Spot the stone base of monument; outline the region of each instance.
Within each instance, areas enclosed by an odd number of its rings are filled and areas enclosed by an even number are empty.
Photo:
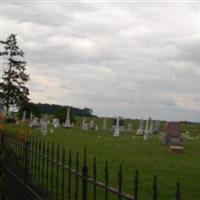
[[[182,141],[181,143],[181,138],[179,137],[169,137],[167,138],[167,142],[169,145],[176,146],[181,145]]]
[[[67,128],[72,128],[72,125],[70,123],[66,123],[62,125],[64,126],[62,127]]]
[[[119,128],[118,128],[120,132],[125,132],[125,130],[124,126],[119,126]],[[116,130],[116,126],[114,124],[112,127],[112,131],[115,131]]]
[[[114,136],[115,137],[119,137],[120,133],[119,127],[118,129],[117,127],[114,131],[113,137]]]
[[[63,125],[64,128],[72,128],[72,126],[69,126]]]
[[[183,153],[184,151],[184,147],[180,146],[169,146],[169,152],[174,153]]]

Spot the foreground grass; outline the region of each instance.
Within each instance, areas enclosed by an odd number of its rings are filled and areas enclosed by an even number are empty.
[[[110,185],[117,186],[117,178],[118,168],[120,164],[123,166],[123,175],[124,179],[123,190],[129,193],[133,193],[133,179],[136,168],[139,170],[140,183],[139,192],[139,196],[141,200],[151,199],[152,185],[152,180],[154,175],[157,175],[158,179],[159,195],[159,199],[166,200],[175,199],[175,183],[180,180],[181,186],[181,192],[184,200],[200,199],[200,139],[190,140],[184,140],[183,144],[185,148],[185,153],[176,155],[168,152],[168,147],[159,143],[158,136],[154,136],[146,142],[142,138],[137,136],[133,133],[124,133],[118,138],[113,138],[111,131],[89,131],[85,132],[78,129],[69,129],[59,128],[55,130],[54,134],[49,134],[46,136],[41,136],[36,129],[33,131],[33,135],[37,135],[42,138],[48,141],[65,146],[67,149],[71,149],[73,154],[72,158],[75,158],[76,151],[83,152],[83,147],[87,146],[89,166],[89,173],[92,174],[92,160],[94,156],[97,158],[97,164],[98,180],[104,180],[104,172],[105,162],[107,159],[109,163]],[[198,135],[199,127],[193,128],[195,127],[182,126],[187,130],[191,131],[193,135]],[[13,130],[20,128],[14,125],[9,128]]]

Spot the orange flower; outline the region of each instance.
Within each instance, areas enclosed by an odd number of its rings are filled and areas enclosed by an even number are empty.
[[[0,125],[0,129],[4,129],[4,125]]]
[[[0,124],[0,129],[6,129],[6,126],[2,124]]]

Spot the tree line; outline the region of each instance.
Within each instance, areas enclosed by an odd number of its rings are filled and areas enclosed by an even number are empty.
[[[31,118],[30,117],[31,112],[33,115],[37,117],[41,117],[44,114],[48,114],[59,119],[60,119],[61,122],[64,122],[66,118],[68,107],[70,107],[70,115],[71,121],[74,121],[74,116],[83,117],[91,117],[93,116],[92,111],[90,108],[83,108],[83,109],[70,106],[58,105],[54,104],[42,103],[37,103],[29,102],[25,104],[19,109],[18,116],[20,119],[22,116],[24,111],[26,111],[27,117],[27,118]]]
[[[6,109],[6,113],[9,114],[10,108],[15,107],[19,108],[18,117],[22,117],[23,111],[27,111],[27,117],[29,118],[31,112],[35,116],[40,116],[44,113],[56,116],[62,120],[66,117],[67,106],[57,105],[52,104],[32,103],[28,97],[29,95],[29,90],[26,86],[26,84],[30,79],[29,75],[26,71],[26,61],[23,61],[24,53],[19,47],[17,43],[16,34],[10,34],[5,41],[0,41],[0,45],[2,46],[3,51],[0,51],[1,62],[0,63],[4,66],[1,66],[3,72],[2,77],[0,81],[0,103],[3,103]],[[81,109],[79,108],[71,107],[71,116],[79,116],[83,117],[83,116],[87,117],[92,116],[92,110],[89,108],[85,108]]]

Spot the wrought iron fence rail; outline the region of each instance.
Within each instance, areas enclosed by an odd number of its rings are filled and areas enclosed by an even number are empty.
[[[31,187],[24,182],[24,180],[17,175],[11,170],[6,166],[4,164],[2,165],[4,169],[5,170],[16,180],[18,180],[16,181],[20,183],[18,184],[21,184],[25,189],[26,190],[32,194],[34,196],[35,200],[43,200],[40,196],[40,195],[35,192],[32,188],[33,187]]]
[[[119,200],[138,200],[139,196],[138,194],[139,188],[139,175],[137,169],[134,176],[133,183],[132,195],[125,193],[122,189],[124,184],[121,164],[119,167],[117,179],[117,187],[113,187],[110,185],[109,178],[108,162],[106,160],[103,176],[104,181],[97,181],[97,165],[95,156],[93,159],[92,176],[88,174],[88,171],[86,147],[84,148],[82,165],[80,167],[79,154],[80,153],[76,152],[74,167],[72,165],[72,155],[70,149],[68,153],[68,164],[66,164],[66,152],[64,147],[61,149],[59,145],[56,146],[52,143],[47,142],[44,140],[38,139],[33,137],[20,139],[15,136],[10,135],[0,134],[1,138],[1,145],[8,156],[12,153],[13,158],[16,158],[15,163],[19,161],[24,167],[24,176],[19,177],[12,166],[10,169],[10,162],[4,162],[4,167],[7,172],[21,184],[24,188],[35,196],[37,200],[43,199],[43,198],[26,179],[29,174],[30,181],[33,177],[34,182],[41,186],[41,191],[48,195],[48,200],[57,200],[59,199],[64,200],[67,195],[69,200],[72,199],[72,185],[73,183],[74,195],[74,200],[86,200],[91,199],[88,195],[90,189],[92,192],[92,200],[97,200],[97,189],[101,189],[104,195],[100,197],[105,200],[109,199],[110,194],[114,195]],[[154,175],[152,187],[152,200],[158,200],[158,190],[157,177]],[[174,200],[181,200],[180,184],[176,183],[176,191],[174,195]],[[64,174],[68,171],[68,175]]]

